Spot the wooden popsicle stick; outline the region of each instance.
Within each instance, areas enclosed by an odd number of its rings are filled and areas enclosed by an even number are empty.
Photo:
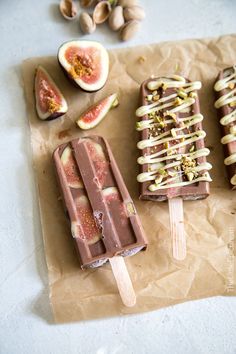
[[[130,277],[125,263],[124,257],[120,256],[114,256],[116,257],[109,258],[109,259],[111,266],[117,285],[122,301],[125,306],[130,307],[134,306],[136,303],[136,297]]]
[[[186,256],[186,240],[184,228],[183,202],[182,198],[178,197],[170,199],[168,199],[169,210],[170,220],[170,226],[172,239],[173,251],[173,257],[177,260],[184,260]]]

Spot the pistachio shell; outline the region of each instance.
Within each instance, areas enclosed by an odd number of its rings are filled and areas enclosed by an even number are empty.
[[[139,6],[133,6],[131,7],[126,7],[124,10],[124,17],[126,21],[135,20],[143,20],[145,17],[145,13],[143,8]]]
[[[94,21],[96,24],[100,24],[106,21],[108,18],[110,14],[111,10],[111,6],[109,2],[110,1],[102,1],[98,2],[94,9],[93,16]]]
[[[95,4],[96,0],[80,0],[80,5],[83,7],[87,7],[85,8],[93,6]]]
[[[60,11],[63,17],[68,20],[74,20],[77,15],[77,9],[74,3],[73,4],[73,0],[61,0],[59,6]]]
[[[132,20],[128,22],[124,24],[124,25],[121,29],[120,36],[121,40],[126,41],[131,39],[132,38],[133,38],[140,28],[140,22],[135,20]]]
[[[80,27],[83,32],[83,33],[90,34],[94,32],[96,28],[96,25],[93,19],[88,13],[84,12],[83,11],[80,15],[79,20]]]
[[[112,11],[109,17],[109,24],[110,28],[114,31],[118,31],[124,24],[123,8],[120,6],[116,6]]]
[[[118,5],[119,5],[123,7],[127,7],[136,6],[137,4],[137,0],[120,0],[118,1]]]
[[[115,7],[117,4],[118,0],[108,0],[109,4],[110,2],[111,7]],[[103,1],[105,0],[97,0],[97,3]]]

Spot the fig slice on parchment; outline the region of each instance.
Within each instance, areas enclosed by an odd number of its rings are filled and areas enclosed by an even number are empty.
[[[55,83],[49,74],[42,66],[38,66],[36,70],[34,87],[36,104],[36,110],[39,118],[43,120],[51,120],[56,118],[66,113],[68,109],[67,103],[64,97]]]
[[[87,130],[92,128],[98,125],[101,121],[104,118],[111,108],[118,106],[117,93],[114,93],[99,101],[88,109],[83,113],[81,115],[77,121],[76,122],[79,127],[84,130]]]
[[[109,70],[109,58],[108,53],[104,47],[100,43],[92,41],[83,41],[77,40],[63,43],[58,52],[58,60],[61,66],[68,77],[77,85],[83,90],[89,92],[97,91],[102,88],[105,84],[108,76]]]

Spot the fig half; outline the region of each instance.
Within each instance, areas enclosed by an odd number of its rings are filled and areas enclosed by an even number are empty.
[[[48,73],[42,66],[38,66],[36,70],[35,81],[35,90],[36,110],[38,115],[40,119],[45,120],[51,120],[56,118],[66,113],[68,109],[67,103],[64,97],[55,83],[51,77]]]
[[[105,84],[108,76],[109,70],[109,58],[108,53],[104,47],[100,43],[92,41],[72,41],[64,43],[59,49],[58,54],[58,60],[63,69],[69,78],[82,89],[89,92],[97,91],[102,88]]]
[[[83,113],[81,115],[77,121],[76,122],[79,127],[84,130],[87,130],[93,128],[99,124],[103,118],[104,118],[111,108],[118,106],[117,93],[114,93],[101,100],[96,103]]]

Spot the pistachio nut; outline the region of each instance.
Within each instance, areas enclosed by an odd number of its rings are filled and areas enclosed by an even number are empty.
[[[137,4],[137,0],[120,0],[118,1],[118,5],[119,5],[123,7],[127,7],[136,6]]]
[[[79,24],[81,29],[83,33],[88,34],[90,34],[94,32],[96,28],[96,25],[93,19],[88,13],[84,12],[83,11],[80,15],[79,20]]]
[[[118,31],[124,24],[123,8],[120,6],[116,6],[112,11],[109,17],[109,27],[114,31]]]
[[[124,8],[124,17],[126,21],[135,20],[139,20],[139,21],[144,19],[145,17],[145,13],[143,8],[139,6],[131,6],[133,7],[128,7]]]
[[[123,25],[121,29],[120,36],[121,40],[126,41],[131,39],[132,38],[133,38],[140,28],[140,22],[135,20],[132,20],[127,22]]]

